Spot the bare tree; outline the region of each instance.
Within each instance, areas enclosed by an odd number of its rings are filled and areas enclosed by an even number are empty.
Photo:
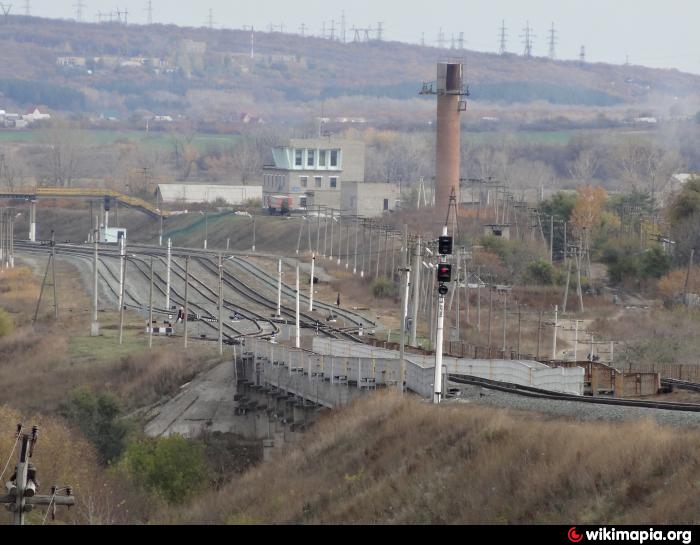
[[[579,153],[577,158],[568,166],[569,173],[572,179],[577,182],[577,185],[588,185],[596,175],[599,168],[599,157],[595,150],[591,149],[584,149]]]
[[[87,145],[87,140],[83,131],[77,126],[68,123],[56,122],[43,132],[41,139],[46,153],[43,165],[48,171],[46,176],[53,185],[61,187],[71,187],[78,175],[84,161]]]

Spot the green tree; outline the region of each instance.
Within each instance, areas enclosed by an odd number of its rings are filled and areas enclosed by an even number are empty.
[[[145,439],[133,442],[128,447],[120,463],[120,469],[138,486],[172,504],[181,504],[208,485],[204,449],[201,444],[186,439],[179,435],[173,435],[167,438]]]
[[[87,387],[81,387],[72,391],[68,400],[60,405],[58,413],[83,432],[86,438],[95,445],[102,463],[108,464],[117,460],[124,450],[130,427],[128,423],[120,419],[121,410],[118,398],[111,394],[96,394]]]
[[[551,285],[555,283],[555,274],[554,267],[547,261],[543,259],[539,259],[539,260],[528,263],[524,277],[524,280],[528,283],[539,285]]]

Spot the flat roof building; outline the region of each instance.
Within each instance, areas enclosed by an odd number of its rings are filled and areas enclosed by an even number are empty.
[[[193,183],[187,184],[175,183],[173,184],[158,184],[157,191],[158,201],[167,204],[192,204],[213,203],[219,200],[223,201],[230,205],[241,205],[252,200],[262,201],[262,185],[231,185],[197,184]]]
[[[348,182],[364,183],[365,159],[365,146],[363,142],[329,137],[311,139],[291,139],[288,146],[272,148],[273,164],[263,166],[263,207],[270,207],[275,197],[290,197],[292,209],[303,209],[314,206],[324,206],[340,210],[342,185]]]

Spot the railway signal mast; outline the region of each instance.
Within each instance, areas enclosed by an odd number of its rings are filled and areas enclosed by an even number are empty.
[[[439,294],[436,336],[435,374],[434,379],[434,392],[433,403],[438,404],[441,402],[443,386],[442,380],[443,345],[444,333],[445,301],[445,297],[449,291],[448,285],[452,280],[452,269],[451,265],[447,263],[447,257],[453,254],[453,238],[448,235],[448,227],[446,224],[443,229],[443,234],[439,239],[439,247],[440,261],[437,268],[438,294]]]

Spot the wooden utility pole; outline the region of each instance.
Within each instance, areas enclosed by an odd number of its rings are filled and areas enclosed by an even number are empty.
[[[55,506],[59,505],[69,507],[75,505],[75,499],[71,487],[66,487],[59,490],[57,486],[53,486],[51,496],[35,495],[38,491],[37,474],[37,468],[30,462],[38,437],[38,427],[34,426],[31,433],[24,433],[22,424],[18,424],[15,445],[20,444],[18,462],[14,474],[10,479],[8,494],[0,497],[0,504],[4,504],[13,514],[13,525],[25,525],[25,513],[32,512],[35,506],[46,506],[55,518]],[[58,491],[66,491],[65,495],[57,496]]]

